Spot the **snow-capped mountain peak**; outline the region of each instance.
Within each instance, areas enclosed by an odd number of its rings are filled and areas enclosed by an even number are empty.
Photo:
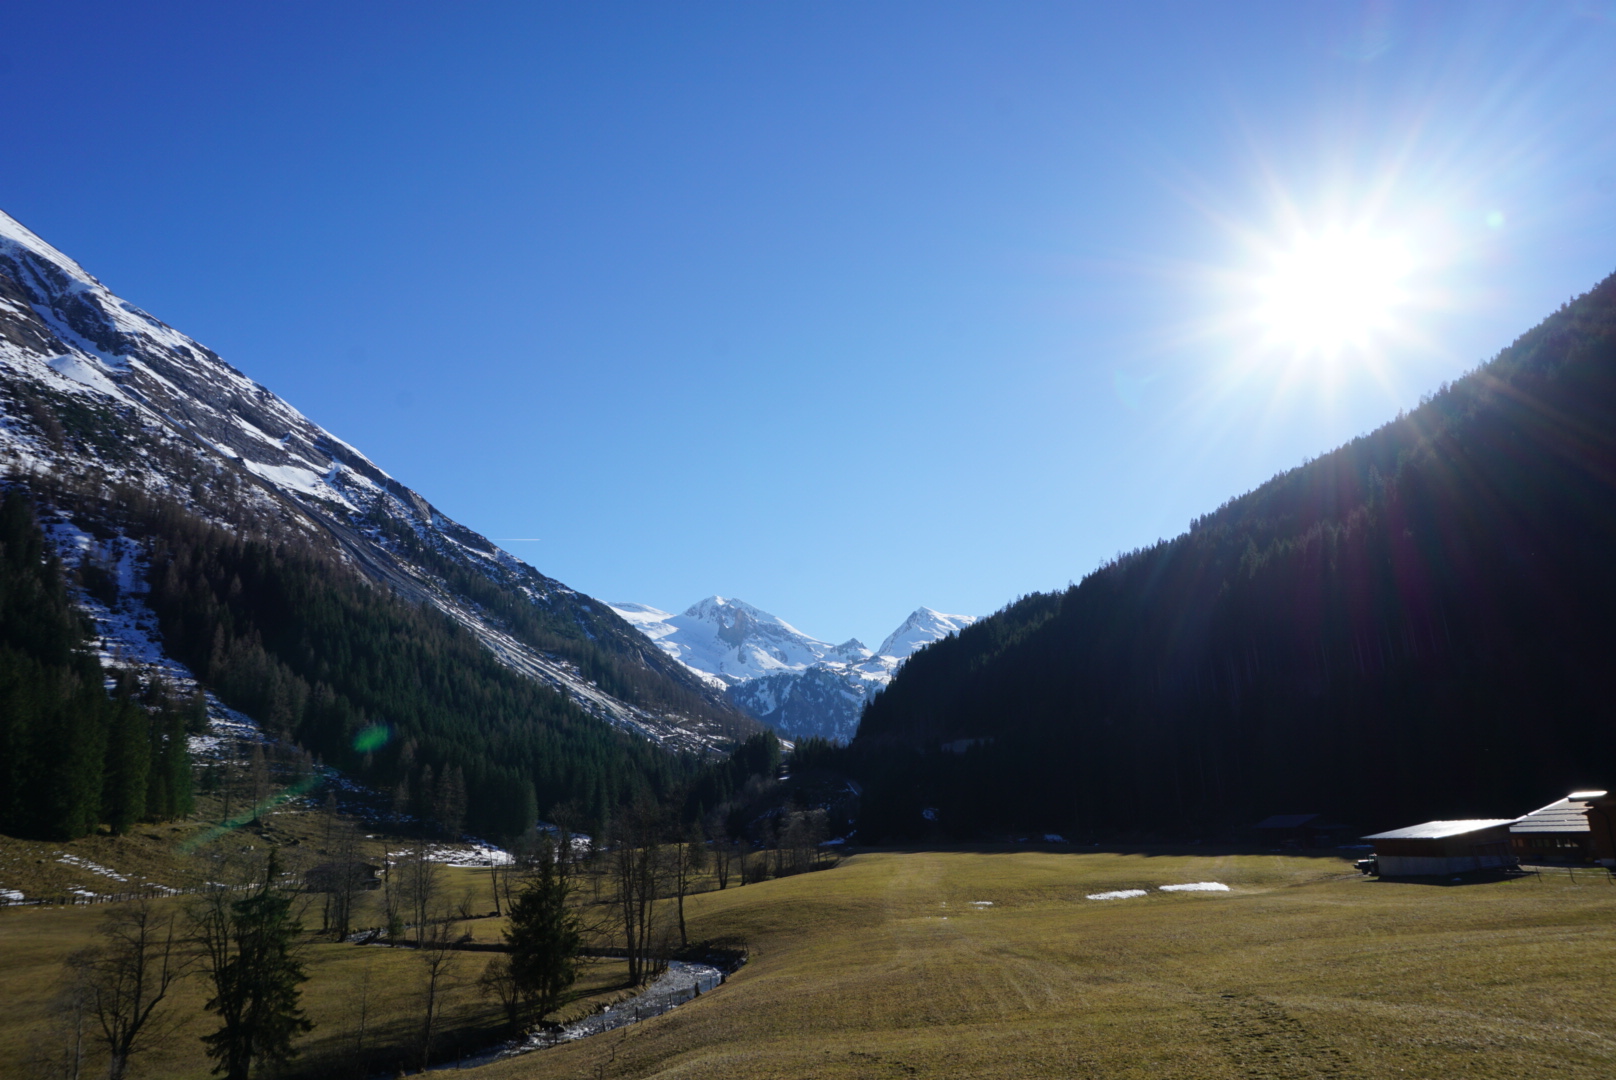
[[[867,698],[885,687],[901,662],[918,649],[974,622],[975,617],[943,614],[926,607],[919,608],[873,652],[856,638],[835,646],[805,634],[778,617],[739,600],[715,595],[699,601],[677,616],[643,604],[615,603],[613,609],[665,652],[714,685],[726,687],[729,699],[788,737],[819,735],[841,740],[851,737]]]
[[[836,648],[805,634],[770,613],[733,598],[712,596],[695,603],[677,616],[646,605],[627,603],[612,604],[614,610],[671,656],[699,674],[727,686],[769,674],[801,670],[826,658]]]
[[[884,640],[878,651],[880,655],[905,658],[927,645],[959,631],[978,620],[973,616],[943,614],[923,605],[910,615],[903,624]]]

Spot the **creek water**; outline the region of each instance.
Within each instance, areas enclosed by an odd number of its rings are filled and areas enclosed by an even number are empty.
[[[722,984],[726,975],[717,967],[693,962],[669,961],[667,970],[653,980],[641,993],[599,1012],[553,1030],[534,1032],[506,1043],[484,1054],[433,1067],[430,1072],[476,1067],[509,1057],[551,1047],[609,1031],[660,1015]]]

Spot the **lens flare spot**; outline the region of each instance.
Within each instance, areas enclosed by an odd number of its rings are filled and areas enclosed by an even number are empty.
[[[363,753],[374,751],[384,746],[389,741],[390,733],[387,725],[379,723],[370,725],[359,731],[353,741],[353,746],[356,751]]]

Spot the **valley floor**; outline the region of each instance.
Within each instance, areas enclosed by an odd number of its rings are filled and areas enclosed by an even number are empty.
[[[704,894],[689,901],[692,937],[745,941],[752,960],[724,986],[654,1021],[476,1070],[485,1078],[607,1077],[842,1078],[962,1077],[1223,1078],[1605,1078],[1616,1073],[1616,889],[1593,875],[1551,875],[1477,884],[1397,884],[1363,878],[1335,857],[955,851],[914,851],[859,854],[834,870]],[[1226,883],[1230,891],[1159,892],[1161,884]],[[1139,889],[1145,896],[1088,901],[1089,894]]]

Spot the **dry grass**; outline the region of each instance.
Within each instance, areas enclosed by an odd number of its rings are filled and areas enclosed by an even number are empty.
[[[1384,1075],[1428,1078],[1609,1077],[1616,1071],[1616,888],[1588,874],[1448,887],[1363,880],[1340,859],[1274,855],[924,851],[863,853],[831,871],[699,895],[686,902],[694,937],[749,945],[752,961],[723,987],[657,1020],[478,1070],[489,1077],[853,1077],[1342,1078]],[[317,1025],[290,1076],[358,1076],[416,1045],[421,961],[410,951],[315,943],[308,948],[304,1006]],[[24,1076],[29,1044],[49,1027],[51,988],[63,956],[88,942],[106,907],[0,910],[0,1076]],[[38,846],[0,838],[0,884],[79,872],[54,854],[65,851],[133,876],[180,881],[189,870],[176,847],[191,825],[123,838]],[[201,1079],[209,1074],[197,1037],[211,1029],[201,982],[191,982],[175,1003],[180,1027],[141,1063],[142,1076]],[[444,1044],[487,1045],[499,1017],[471,985],[491,953],[465,953],[446,1019]],[[254,843],[270,839],[317,855],[314,817],[282,812]],[[1227,882],[1233,892],[1160,894],[1120,901],[1087,901],[1088,893],[1201,880]],[[573,1005],[565,1019],[623,995],[621,963],[587,969],[589,1000]],[[444,893],[452,901],[469,889],[474,912],[489,909],[486,872],[450,869]],[[461,924],[478,941],[498,940],[504,920],[481,918]],[[359,1013],[366,1013],[366,1044],[358,1043]]]
[[[1616,888],[1596,880],[1533,879],[1448,887],[1363,880],[1339,859],[1279,856],[930,852],[862,854],[833,871],[707,894],[688,903],[694,935],[747,941],[753,961],[720,989],[655,1021],[481,1069],[489,1077],[901,1077],[1290,1078],[1398,1076],[1429,1078],[1610,1077],[1616,1067]],[[1086,893],[1200,880],[1225,881],[1233,892],[1161,894],[1121,901],[1086,901]]]
[[[316,1028],[297,1042],[300,1052],[287,1077],[349,1077],[395,1072],[398,1061],[418,1062],[422,1008],[423,964],[412,950],[335,944],[327,940],[307,942],[302,955],[310,978],[303,986],[302,1007]],[[190,853],[193,843],[211,830],[200,820],[140,827],[125,837],[93,836],[67,843],[35,842],[0,836],[0,887],[22,890],[29,897],[63,895],[76,888],[103,895],[131,891],[148,883],[183,889],[209,873],[209,865]],[[55,1016],[54,1000],[65,956],[94,942],[96,927],[111,909],[105,904],[70,907],[4,907],[0,915],[0,1078],[30,1076],[33,1047],[50,1038]],[[502,1016],[492,999],[480,993],[475,982],[494,953],[470,951],[459,954],[435,1044],[443,1052],[484,1050],[503,1037]],[[217,1027],[217,1019],[202,1008],[207,996],[204,981],[195,977],[180,985],[172,1002],[175,1029],[137,1063],[136,1076],[200,1080],[211,1075],[199,1038]],[[218,842],[233,851],[277,845],[292,870],[321,861],[322,818],[297,805],[279,806],[261,825],[237,830]],[[583,995],[556,1017],[567,1021],[627,995],[625,962],[601,961],[586,965],[577,988]],[[440,895],[446,905],[482,916],[494,907],[487,870],[442,867]],[[456,923],[453,933],[485,944],[501,940],[505,919],[478,917]],[[375,926],[384,923],[379,890],[361,896],[355,914],[355,926]],[[375,864],[410,841],[378,834],[365,842],[363,857]],[[304,909],[303,924],[311,931],[319,928],[318,902]],[[185,897],[158,900],[161,909],[181,912]],[[123,876],[123,882],[85,866],[88,862]]]
[[[310,978],[303,986],[302,1005],[315,1030],[298,1041],[300,1055],[287,1074],[294,1077],[337,1077],[375,1075],[402,1058],[414,1063],[420,1036],[423,966],[414,950],[320,942],[306,945],[302,954]],[[54,993],[64,956],[92,942],[96,925],[111,909],[106,905],[59,908],[11,908],[0,912],[0,1000],[6,1003],[0,1027],[0,1077],[27,1076],[33,1046],[51,1035]],[[443,1052],[483,1050],[503,1038],[501,1013],[474,985],[493,952],[459,953],[435,1045]],[[170,1011],[180,1022],[171,1034],[138,1062],[137,1076],[201,1079],[210,1075],[199,1038],[217,1027],[217,1019],[202,1008],[207,995],[204,981],[194,978],[180,985]],[[627,996],[625,962],[603,959],[586,965],[577,988],[583,995],[555,1017],[565,1022]],[[473,931],[479,939],[497,938],[504,927],[503,919],[477,919],[457,925],[456,932]],[[178,910],[183,900],[159,901],[164,910]]]

